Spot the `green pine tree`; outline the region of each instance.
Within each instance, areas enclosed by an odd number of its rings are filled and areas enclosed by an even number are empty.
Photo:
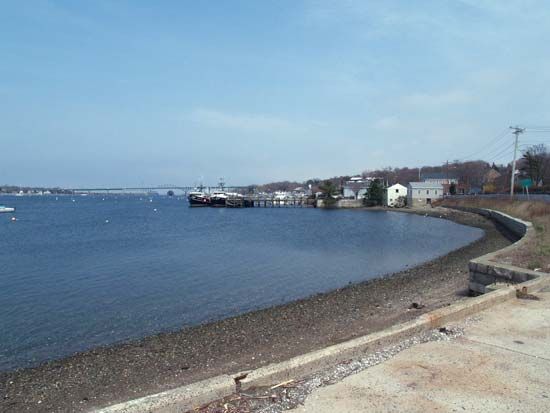
[[[382,205],[383,199],[383,192],[384,194],[383,188],[381,182],[377,179],[376,179],[372,181],[371,182],[369,186],[367,200],[368,198],[369,204],[374,205]]]

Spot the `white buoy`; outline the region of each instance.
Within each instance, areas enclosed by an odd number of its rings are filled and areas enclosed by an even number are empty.
[[[153,211],[156,212],[157,212],[157,209],[155,207]]]
[[[110,222],[107,218],[105,221],[105,223],[109,223]]]
[[[14,215],[12,218],[11,216],[11,221],[13,222],[17,221],[17,219]]]

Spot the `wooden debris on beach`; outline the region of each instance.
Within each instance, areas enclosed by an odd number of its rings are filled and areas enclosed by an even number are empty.
[[[294,379],[290,379],[290,380],[285,381],[275,385],[269,388],[272,390],[275,389],[279,387],[283,387],[294,382]]]

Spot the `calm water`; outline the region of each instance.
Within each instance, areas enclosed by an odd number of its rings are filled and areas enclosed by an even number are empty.
[[[189,209],[185,200],[165,197],[145,198],[105,197],[58,197],[0,197],[0,203],[17,207],[17,222],[10,222],[10,214],[0,214],[0,370],[34,365],[48,359],[61,357],[96,346],[145,336],[161,331],[171,330],[286,302],[400,270],[444,254],[480,237],[483,231],[442,220],[398,213],[351,211],[327,211],[315,209]]]

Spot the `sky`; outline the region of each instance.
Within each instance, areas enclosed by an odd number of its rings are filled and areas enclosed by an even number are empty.
[[[472,156],[500,162],[510,162],[512,135],[505,129],[512,125],[550,125],[550,3],[546,0],[444,0],[208,1],[108,1],[0,0],[0,184],[74,187],[172,184],[176,185],[215,184],[221,176],[228,184],[238,185],[354,174],[374,168],[431,165]],[[524,134],[520,139],[529,143],[544,142],[545,136]]]

